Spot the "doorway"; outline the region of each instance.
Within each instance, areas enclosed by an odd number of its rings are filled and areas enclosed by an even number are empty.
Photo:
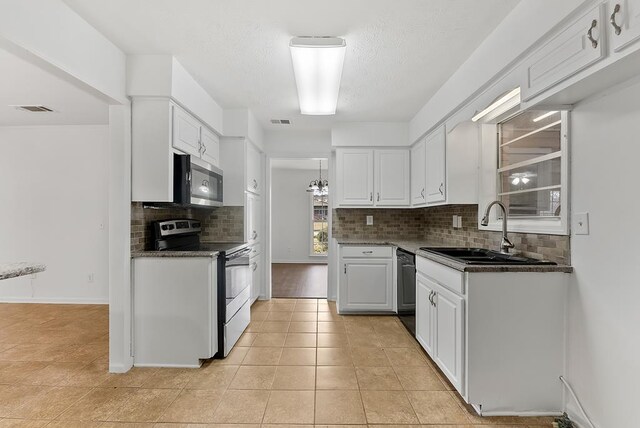
[[[270,164],[271,186],[271,296],[275,298],[327,298],[330,219],[328,176],[328,158],[299,158],[297,159],[272,159]]]

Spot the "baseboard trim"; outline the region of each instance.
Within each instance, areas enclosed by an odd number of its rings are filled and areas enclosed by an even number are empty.
[[[271,263],[274,264],[320,264],[327,265],[329,261],[325,260],[272,260]]]
[[[104,299],[97,299],[75,298],[35,298],[13,297],[0,297],[0,303],[23,303],[46,304],[75,304],[108,305],[109,302],[108,298]]]

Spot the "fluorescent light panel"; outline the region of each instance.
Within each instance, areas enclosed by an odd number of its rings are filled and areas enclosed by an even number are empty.
[[[520,95],[520,88],[518,87],[496,100],[486,108],[472,117],[472,121],[475,122],[483,118],[490,120],[497,117],[502,114],[519,105],[521,100]]]
[[[291,40],[290,47],[301,113],[307,115],[335,115],[346,47],[345,40],[341,38],[327,37],[296,37]]]

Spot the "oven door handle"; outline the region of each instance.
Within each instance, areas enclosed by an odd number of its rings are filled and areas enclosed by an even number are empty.
[[[244,257],[249,255],[251,251],[251,248],[247,248],[227,256],[226,259],[228,261],[233,260],[237,258]]]

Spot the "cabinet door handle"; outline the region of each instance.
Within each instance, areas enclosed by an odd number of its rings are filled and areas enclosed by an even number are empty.
[[[374,252],[372,251],[362,251],[363,254],[371,254]]]
[[[373,195],[371,191],[370,194],[370,201],[373,201]]]
[[[377,192],[377,201],[380,201],[380,194],[381,193]]]
[[[256,271],[257,267],[257,263],[255,261],[252,265],[252,271]]]
[[[443,191],[444,183],[441,183],[439,187],[439,191],[441,195],[444,195]]]
[[[207,149],[206,145],[202,144],[202,155],[204,155],[207,150]]]
[[[346,275],[347,271],[347,266],[348,265],[344,264],[344,272]]]
[[[597,27],[597,21],[595,18],[592,22],[590,27],[587,32],[587,37],[591,42],[593,48],[597,48],[598,46],[598,42],[597,40],[593,38],[593,33],[592,35],[593,30]]]
[[[616,35],[620,35],[622,31],[622,27],[616,23],[616,14],[620,12],[621,8],[620,4],[616,4],[614,8],[613,12],[610,17],[610,22],[613,27],[614,27],[614,31]]]
[[[433,305],[432,297],[434,292],[432,290],[429,295],[428,299],[431,305]]]
[[[256,231],[254,230],[252,233],[252,239],[256,240],[254,239],[256,239],[258,235]]]
[[[436,301],[437,294],[434,290],[432,298],[432,303],[435,308],[437,306]]]
[[[425,199],[425,189],[423,188],[421,192],[421,195],[422,199]]]
[[[256,189],[257,189],[258,185],[258,184],[257,180],[253,179],[253,188]]]

